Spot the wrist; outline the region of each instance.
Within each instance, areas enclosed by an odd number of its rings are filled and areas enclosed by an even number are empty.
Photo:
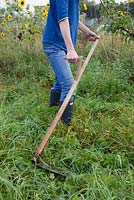
[[[70,48],[67,48],[67,52],[70,51],[74,50],[74,47]]]

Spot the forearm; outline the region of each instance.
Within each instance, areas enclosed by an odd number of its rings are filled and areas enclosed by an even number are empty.
[[[71,37],[70,28],[68,19],[65,19],[59,23],[61,33],[63,37],[67,50],[69,49],[73,49],[74,48]]]
[[[89,29],[91,28],[89,28],[80,21],[79,22],[79,29],[86,34],[88,32],[89,33],[90,31],[92,35],[94,33]]]

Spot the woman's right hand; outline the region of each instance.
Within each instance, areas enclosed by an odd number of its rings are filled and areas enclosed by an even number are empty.
[[[77,53],[74,48],[69,49],[67,50],[67,54],[66,58],[70,63],[74,63],[74,64],[78,63],[80,58],[79,57]]]

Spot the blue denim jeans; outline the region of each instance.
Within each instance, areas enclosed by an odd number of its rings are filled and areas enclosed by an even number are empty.
[[[52,90],[58,91],[62,91],[61,92],[60,102],[63,102],[67,95],[70,89],[74,82],[74,79],[71,71],[70,66],[68,62],[65,58],[66,58],[66,51],[52,44],[48,43],[43,43],[43,47],[44,51],[47,56],[49,60],[53,70],[54,70],[55,76],[55,82],[52,88]],[[74,93],[71,97],[70,101],[71,103],[74,99]]]

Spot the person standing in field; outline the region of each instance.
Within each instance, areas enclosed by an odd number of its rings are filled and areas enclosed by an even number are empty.
[[[70,63],[76,63],[79,61],[79,57],[75,49],[78,32],[78,28],[80,28],[90,42],[100,38],[81,22],[79,20],[79,0],[50,0],[50,6],[46,25],[44,29],[42,42],[44,51],[47,56],[54,71],[55,75],[55,83],[51,89],[50,98],[50,106],[54,106],[61,105],[66,97],[70,89],[73,84],[74,80],[70,67]],[[73,115],[73,109],[74,93],[71,97],[69,102],[61,118],[62,122],[66,125],[70,125],[70,122]]]

